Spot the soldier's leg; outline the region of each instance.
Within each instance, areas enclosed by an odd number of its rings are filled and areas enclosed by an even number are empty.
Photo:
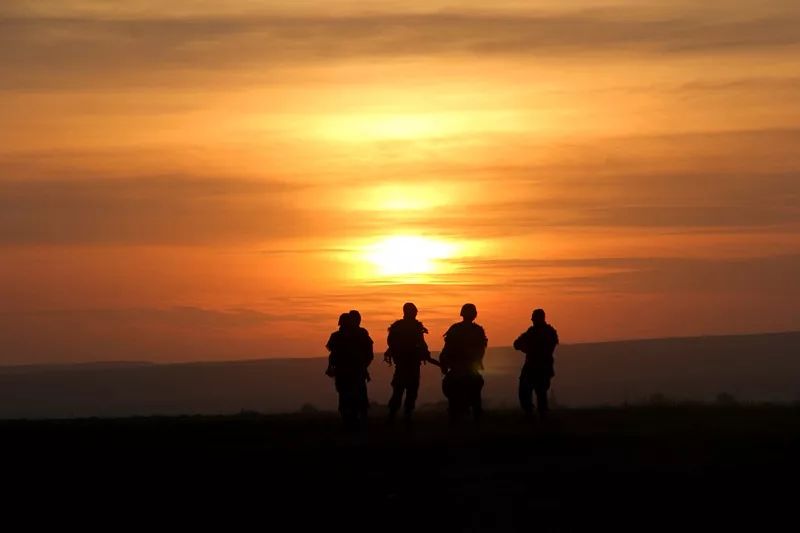
[[[367,385],[366,380],[360,380],[359,384],[358,405],[358,415],[361,420],[366,420],[369,407],[369,401],[367,389]]]
[[[404,404],[405,413],[408,417],[412,414],[414,410],[419,388],[419,383],[410,383],[406,391],[405,406]]]
[[[523,372],[519,380],[519,387],[518,394],[520,406],[526,415],[531,415],[533,411],[533,404],[532,397],[534,388],[527,373]]]
[[[471,406],[474,418],[478,420],[481,416],[483,412],[482,405],[482,389],[484,385],[484,379],[479,375],[473,377],[471,385]]]
[[[460,414],[459,397],[459,388],[455,378],[450,374],[446,374],[442,382],[442,389],[445,396],[448,400],[448,414],[451,422],[455,421]]]
[[[399,368],[395,367],[395,370],[393,378],[391,382],[392,390],[392,395],[388,403],[389,413],[390,417],[393,418],[401,407],[404,389],[404,385],[401,372]]]
[[[338,398],[338,410],[343,417],[346,406],[346,390],[343,385],[342,381],[338,376],[335,381],[335,387],[337,392]]]
[[[393,392],[388,405],[390,413],[394,414],[398,411],[402,403],[404,389],[400,384],[396,384],[392,386]]]
[[[344,417],[346,412],[346,399],[345,395],[341,392],[339,392],[338,397],[338,410],[341,416]]]
[[[548,394],[550,386],[550,378],[544,378],[537,381],[535,390],[537,399],[537,411],[540,416],[546,416],[549,410]]]
[[[411,374],[406,385],[405,412],[406,416],[410,416],[414,411],[419,389],[420,381],[420,375],[418,368],[416,372]]]
[[[359,410],[357,385],[349,380],[346,382],[342,382],[340,386],[340,411],[346,429],[355,430],[358,425],[358,408]]]

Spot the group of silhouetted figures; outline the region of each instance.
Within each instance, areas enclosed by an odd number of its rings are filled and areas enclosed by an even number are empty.
[[[422,365],[430,363],[440,368],[443,376],[441,389],[448,401],[448,412],[451,420],[456,420],[469,413],[477,420],[482,415],[483,361],[488,342],[484,329],[476,323],[477,310],[474,304],[463,304],[460,314],[462,321],[452,325],[444,335],[444,346],[437,360],[432,357],[425,339],[428,330],[417,318],[418,310],[412,302],[403,305],[403,318],[394,322],[388,329],[387,348],[384,357],[385,362],[394,367],[391,397],[388,404],[390,422],[394,421],[402,406],[407,421],[411,420],[419,390]],[[370,379],[368,368],[374,359],[373,342],[367,330],[361,327],[361,315],[357,310],[339,316],[339,330],[332,333],[326,346],[330,353],[326,374],[334,378],[339,400],[339,411],[347,428],[356,429],[366,420],[369,404],[367,384]],[[533,395],[535,392],[537,411],[541,417],[547,416],[548,408],[548,392],[554,373],[554,351],[559,342],[556,330],[546,322],[544,309],[535,309],[531,318],[533,325],[515,340],[514,348],[526,354],[519,381],[519,403],[527,417],[533,414]]]

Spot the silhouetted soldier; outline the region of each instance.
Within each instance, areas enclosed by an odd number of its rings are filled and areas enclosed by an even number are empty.
[[[414,410],[420,383],[420,367],[422,362],[431,360],[429,349],[423,336],[429,332],[421,322],[416,319],[418,311],[415,305],[411,302],[403,304],[403,318],[396,321],[389,327],[387,341],[388,348],[385,354],[385,361],[391,365],[396,366],[391,384],[393,392],[388,404],[390,422],[394,420],[401,406],[405,392],[404,412],[408,421]]]
[[[442,389],[449,402],[449,412],[452,420],[471,409],[474,417],[478,419],[482,413],[481,393],[484,383],[480,372],[483,368],[483,359],[488,342],[483,328],[473,322],[477,316],[477,310],[474,304],[463,304],[461,311],[462,322],[452,325],[444,335],[445,342],[439,360],[444,376]]]
[[[372,359],[372,341],[366,331],[358,325],[356,316],[352,313],[343,313],[339,319],[339,329],[331,335],[326,347],[330,352],[328,366],[326,374],[335,378],[336,389],[339,395],[339,410],[347,428],[354,429],[358,427],[359,421],[365,418],[368,405],[368,401],[366,384],[368,377],[367,368]]]
[[[351,310],[348,314],[350,315],[353,327],[356,329],[357,343],[358,349],[364,362],[364,367],[365,381],[368,382],[372,380],[367,369],[374,358],[373,342],[367,330],[361,326],[362,317],[359,311],[355,310]],[[363,388],[363,394],[361,397],[359,415],[362,419],[366,419],[369,403],[366,385]]]
[[[554,372],[554,351],[559,342],[557,331],[544,320],[546,316],[544,309],[535,309],[532,314],[533,325],[514,342],[514,348],[526,354],[526,359],[522,369],[519,381],[519,399],[522,409],[529,417],[533,413],[532,394],[535,390],[538,414],[544,418],[548,411],[548,393]]]

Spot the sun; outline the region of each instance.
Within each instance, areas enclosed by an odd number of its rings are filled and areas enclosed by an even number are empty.
[[[455,245],[433,238],[421,236],[389,236],[367,247],[365,254],[366,259],[374,265],[378,274],[387,277],[414,276],[438,273],[443,270],[442,262],[454,256],[456,251]]]

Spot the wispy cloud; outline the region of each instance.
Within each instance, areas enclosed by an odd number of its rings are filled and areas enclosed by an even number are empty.
[[[266,69],[298,62],[322,62],[360,58],[390,59],[403,57],[529,55],[595,55],[599,53],[624,51],[639,54],[681,54],[754,50],[799,45],[800,14],[793,9],[759,18],[721,18],[720,12],[670,13],[649,14],[627,8],[598,10],[511,14],[440,13],[408,15],[395,13],[357,16],[200,16],[124,19],[56,18],[7,15],[0,18],[0,71],[4,87],[34,86],[56,76],[68,76],[74,82],[83,76],[85,83],[131,82],[143,73],[176,70],[189,77],[198,70],[228,72],[242,66],[260,66]],[[175,76],[165,76],[161,83],[175,82]],[[102,72],[102,79],[84,77]]]
[[[193,244],[251,242],[260,239],[302,235],[315,230],[320,222],[304,210],[292,207],[286,200],[286,194],[299,188],[285,183],[232,178],[186,178],[150,177],[128,179],[4,180],[0,192],[0,243],[7,245],[40,243],[49,244],[87,243],[92,244]]]
[[[610,294],[725,294],[729,293],[748,294],[780,294],[787,300],[800,296],[800,289],[788,282],[790,273],[800,268],[800,254],[753,257],[729,258],[694,258],[672,257],[650,258],[635,257],[566,259],[492,259],[464,260],[463,265],[481,279],[494,279],[499,287],[512,281],[518,287],[534,287],[550,291],[568,290]]]
[[[636,153],[668,149],[680,154],[691,150],[702,141],[709,153],[693,157],[695,169],[664,171],[666,163],[656,158],[646,168],[647,158],[632,166],[625,158],[607,160],[594,154],[567,170],[557,165],[526,168],[523,162],[489,168],[457,162],[433,172],[458,190],[458,183],[470,183],[477,192],[452,198],[433,209],[394,211],[379,207],[358,209],[334,199],[342,197],[353,200],[374,184],[374,178],[314,183],[314,175],[291,181],[261,180],[224,175],[212,176],[185,175],[103,179],[80,177],[80,169],[56,178],[10,177],[0,180],[0,245],[52,244],[250,244],[288,238],[313,237],[329,241],[317,250],[348,251],[341,237],[376,236],[394,230],[429,232],[460,239],[523,235],[546,228],[625,228],[691,230],[741,230],[761,228],[790,228],[800,226],[800,158],[790,153],[799,136],[795,130],[765,130],[702,135],[690,134],[660,138],[642,137],[604,141],[606,155],[619,153],[615,145],[636,147]],[[499,181],[516,191],[513,195],[479,194]],[[12,158],[6,168],[17,174],[28,165]],[[759,161],[774,161],[782,169],[759,168]],[[720,161],[713,153],[731,149],[730,154]],[[579,156],[586,147],[575,146],[573,152]],[[484,177],[482,183],[474,179],[471,171]],[[281,243],[279,250],[291,250]]]

